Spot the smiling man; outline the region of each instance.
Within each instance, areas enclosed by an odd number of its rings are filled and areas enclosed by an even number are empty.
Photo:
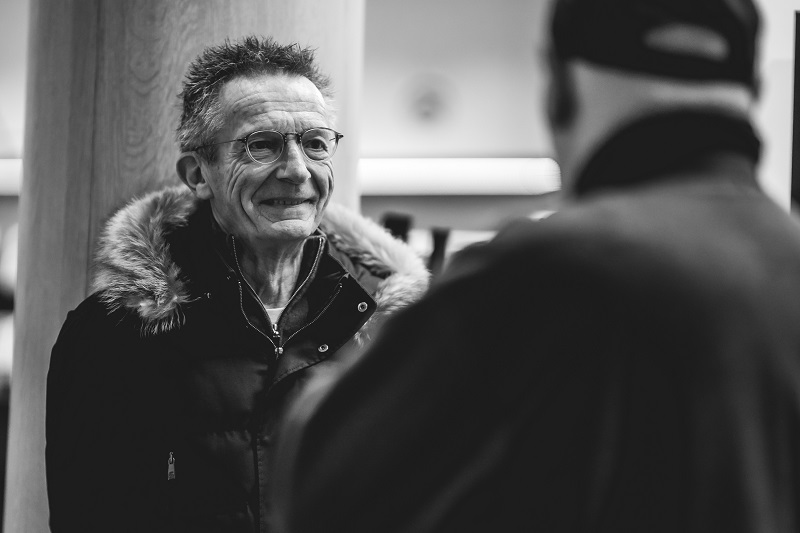
[[[47,470],[51,531],[141,531],[244,532],[269,531],[270,505],[264,489],[271,475],[269,452],[282,411],[311,376],[336,363],[336,353],[362,343],[379,318],[415,300],[426,288],[428,275],[420,258],[374,223],[329,203],[334,181],[332,157],[343,135],[335,130],[328,80],[318,72],[312,53],[295,45],[282,46],[269,39],[248,38],[207,49],[189,68],[181,94],[183,111],[178,131],[180,150],[176,171],[186,186],[172,187],[133,201],[110,219],[98,247],[93,294],[69,315],[52,353],[47,392]]]

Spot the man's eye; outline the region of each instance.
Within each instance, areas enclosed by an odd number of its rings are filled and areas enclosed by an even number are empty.
[[[248,147],[251,152],[256,151],[260,152],[265,151],[276,151],[281,149],[282,142],[278,141],[274,139],[253,139],[248,143]]]
[[[312,139],[304,143],[304,148],[317,151],[326,151],[328,148],[328,143],[326,143],[324,139],[318,138],[316,139]]]

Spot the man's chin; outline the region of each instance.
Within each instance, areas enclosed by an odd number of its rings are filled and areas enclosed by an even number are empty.
[[[298,240],[303,240],[312,234],[316,229],[317,225],[314,219],[289,219],[272,222],[268,224],[262,224],[260,234],[265,239],[271,239],[285,241]]]

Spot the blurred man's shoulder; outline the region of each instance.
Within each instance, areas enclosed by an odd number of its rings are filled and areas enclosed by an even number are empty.
[[[626,229],[629,217],[620,211],[614,201],[570,205],[545,217],[526,217],[510,221],[489,241],[470,245],[454,255],[441,281],[450,280],[491,272],[501,277],[504,272],[518,271],[541,275],[560,272],[564,269],[592,269],[598,262],[603,263],[607,258],[606,249],[632,248],[634,243],[628,241],[635,240]]]

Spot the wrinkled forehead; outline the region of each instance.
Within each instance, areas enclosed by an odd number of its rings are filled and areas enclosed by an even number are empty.
[[[332,119],[329,104],[316,86],[305,77],[278,73],[236,77],[226,82],[218,94],[222,114],[228,124],[257,121],[261,116],[274,118],[286,116],[304,120],[323,121],[328,126]]]

